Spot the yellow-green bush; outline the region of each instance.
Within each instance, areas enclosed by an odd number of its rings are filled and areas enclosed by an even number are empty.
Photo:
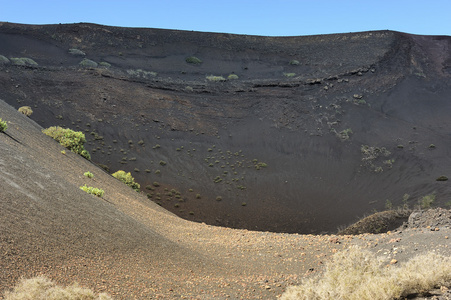
[[[89,152],[84,148],[84,144],[86,141],[85,135],[81,132],[77,132],[70,129],[66,129],[58,126],[53,126],[43,130],[43,133],[51,137],[57,141],[63,146],[71,151],[76,153],[89,160],[91,159]]]
[[[0,65],[3,65],[10,64],[10,60],[4,56],[2,55],[0,55]]]
[[[89,59],[85,59],[87,58],[83,59],[79,64],[80,66],[88,68],[97,68],[98,64],[98,63]]]
[[[6,291],[4,294],[4,300],[32,300],[36,299],[57,300],[65,299],[72,300],[78,299],[89,300],[111,300],[111,297],[104,293],[96,295],[92,290],[80,287],[76,284],[66,287],[60,287],[44,276],[40,276],[29,279],[23,279],[16,285],[12,291]]]
[[[86,54],[86,53],[78,49],[74,48],[70,49],[69,48],[69,53],[76,56],[85,56]]]
[[[0,117],[0,132],[5,132],[7,130],[8,126],[6,121],[3,121]]]
[[[13,65],[22,66],[38,66],[38,65],[34,60],[30,58],[26,58],[22,57],[23,58],[10,58],[10,60]]]
[[[206,76],[206,79],[209,81],[218,82],[222,82],[227,80],[222,76],[218,76],[210,75],[211,76]]]
[[[152,78],[157,76],[158,75],[156,72],[139,69],[133,70],[135,69],[131,69],[127,70],[127,72],[129,75],[137,78],[146,79],[152,79]]]
[[[94,195],[98,197],[103,197],[104,193],[104,190],[102,189],[97,188],[93,187],[88,187],[85,183],[85,185],[80,187],[80,189],[90,194]]]
[[[296,76],[296,73],[283,73],[284,76],[289,78],[292,77]]]
[[[138,192],[140,191],[140,184],[135,182],[130,172],[126,173],[125,171],[121,170],[118,171],[112,174],[112,176],[118,179]]]
[[[94,178],[94,174],[88,171],[86,173],[85,171],[83,175],[86,177],[90,178]]]
[[[361,300],[382,300],[395,299],[415,293],[423,293],[442,285],[447,285],[451,283],[451,257],[442,256],[432,252],[416,256],[406,263],[399,266],[391,265],[371,252],[355,246],[347,250],[335,254],[332,260],[326,264],[326,268],[323,274],[316,277],[304,280],[300,286],[293,286],[288,288],[281,298],[283,300],[293,300],[297,299],[312,300],[326,299]]]
[[[23,106],[19,108],[18,111],[23,114],[29,117],[32,115],[33,111],[30,106]]]
[[[202,62],[203,61],[198,58],[194,56],[190,56],[191,57],[187,57],[185,60],[187,63],[192,64],[201,64]]]

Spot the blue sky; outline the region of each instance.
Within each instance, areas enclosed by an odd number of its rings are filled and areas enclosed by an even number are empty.
[[[309,0],[259,0],[221,0],[151,0],[147,1],[137,0],[118,1],[112,0],[0,0],[0,21],[31,24],[43,24],[87,22],[114,26],[159,28],[274,36],[288,36],[338,33],[388,29],[416,34],[437,35],[451,35],[451,0],[408,0],[371,0],[325,0],[321,1]]]

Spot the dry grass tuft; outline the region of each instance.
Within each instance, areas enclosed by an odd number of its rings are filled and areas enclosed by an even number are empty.
[[[5,292],[4,297],[5,300],[78,300],[90,300],[94,299],[101,300],[111,300],[111,297],[104,293],[96,295],[89,289],[81,288],[76,284],[64,288],[57,286],[50,280],[43,276],[40,276],[29,279],[23,279],[16,285],[12,291]]]
[[[327,265],[323,275],[307,279],[299,286],[293,286],[288,288],[281,298],[282,300],[303,299],[308,300],[321,299],[366,300],[364,299],[380,300],[394,299],[416,293],[424,293],[439,286],[451,284],[451,257],[445,257],[431,252],[423,255],[418,255],[403,265],[399,266],[389,265],[369,251],[355,246],[347,250],[337,253]]]

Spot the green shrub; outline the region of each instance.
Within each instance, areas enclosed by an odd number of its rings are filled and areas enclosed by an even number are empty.
[[[106,164],[97,163],[98,166],[108,173],[110,173],[110,169],[109,166],[105,165]]]
[[[267,164],[263,162],[258,162],[254,167],[256,168],[254,169],[260,170],[262,168],[266,168],[267,166]]]
[[[84,56],[86,55],[85,52],[82,51],[78,49],[72,48],[74,49],[69,49],[69,53],[76,56]]]
[[[191,57],[187,57],[185,60],[187,63],[191,64],[195,64],[195,65],[203,63],[201,62],[203,61],[198,58],[194,56],[189,56]]]
[[[88,194],[92,194],[98,196],[98,197],[102,197],[104,194],[104,190],[98,188],[90,187],[88,187],[85,183],[85,185],[80,187],[80,189],[88,193]]]
[[[370,251],[354,246],[349,249],[335,254],[332,260],[326,264],[326,268],[324,273],[315,277],[303,280],[300,286],[290,286],[280,299],[285,300],[296,300],[300,299],[311,300],[329,299],[358,300],[376,300],[399,299],[415,293],[424,293],[431,290],[437,286],[444,285],[451,280],[451,257],[447,257],[431,252],[414,257],[401,266],[389,265]]]
[[[366,101],[362,99],[358,101],[357,104],[361,105],[365,105],[366,103]]]
[[[143,79],[149,79],[157,76],[158,74],[155,72],[151,71],[147,71],[140,69],[132,70],[134,69],[131,69],[127,70],[127,72],[130,76]]]
[[[336,133],[337,137],[338,137],[342,140],[345,141],[350,139],[351,134],[353,134],[353,132],[351,128],[348,128],[343,130],[338,133]]]
[[[51,137],[60,143],[64,147],[70,150],[75,153],[77,153],[88,160],[92,159],[89,153],[84,147],[84,144],[86,141],[85,135],[81,132],[77,132],[70,129],[66,129],[58,126],[53,126],[43,130],[42,132]]]
[[[387,210],[391,210],[393,209],[393,205],[391,201],[388,199],[386,199],[385,208]]]
[[[4,56],[2,55],[0,55],[0,65],[6,64],[10,64],[10,60]]]
[[[428,209],[432,207],[432,205],[435,201],[435,194],[430,194],[421,198],[421,200],[419,202],[421,208],[424,209]]]
[[[448,179],[448,177],[443,175],[441,176],[440,176],[435,180],[438,181],[447,181]]]
[[[0,132],[5,132],[7,130],[8,126],[6,121],[3,121],[0,117]]]
[[[111,66],[111,64],[106,62],[101,62],[100,61],[99,66],[106,68],[110,68]]]
[[[79,64],[80,66],[88,68],[97,68],[98,64],[94,61],[87,59],[83,59]]]
[[[30,117],[32,115],[33,111],[30,106],[23,106],[19,108],[18,111],[23,114],[27,116],[28,117]]]
[[[283,73],[284,76],[289,78],[292,77],[296,76],[296,73]]]
[[[235,74],[231,74],[226,78],[229,80],[235,80],[239,79],[239,76]]]
[[[209,76],[208,76],[205,78],[209,81],[218,82],[222,82],[227,80],[222,76],[217,76],[211,75]]]
[[[298,65],[301,63],[297,60],[292,60],[288,63],[291,65]]]
[[[21,279],[19,283],[14,288],[12,291],[6,291],[4,294],[4,300],[15,300],[38,299],[56,300],[67,299],[80,299],[103,300],[109,300],[113,298],[104,293],[96,295],[89,289],[83,288],[75,284],[71,286],[63,287],[57,286],[50,280],[43,276],[39,276],[29,279]]]
[[[13,65],[22,66],[38,66],[38,65],[33,59],[29,58],[10,58],[10,62],[11,61]]]
[[[371,170],[377,173],[379,173],[383,171],[382,166],[377,166],[376,164],[379,158],[382,157],[387,157],[392,153],[389,151],[384,147],[377,147],[366,145],[362,145],[361,148],[362,158],[362,162]],[[386,160],[385,164],[389,166],[390,167],[392,167],[394,160],[389,159],[391,160]]]
[[[125,171],[121,170],[118,171],[112,174],[112,176],[118,179],[138,192],[140,191],[140,184],[136,183],[130,172],[126,173]]]
[[[94,177],[94,174],[88,171],[83,174],[85,177],[92,178]]]

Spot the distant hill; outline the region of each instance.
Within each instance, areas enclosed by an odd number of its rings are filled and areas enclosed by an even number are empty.
[[[31,25],[0,23],[0,98],[17,109],[26,105],[34,110],[30,118],[43,127],[58,125],[85,132],[88,142],[86,146],[91,153],[93,162],[101,164],[112,173],[120,169],[131,172],[149,198],[166,209],[186,219],[215,225],[281,232],[315,233],[330,232],[390,203],[395,206],[403,204],[403,197],[411,207],[424,195],[436,193],[436,204],[445,205],[449,200],[451,190],[447,181],[435,181],[440,176],[451,176],[451,125],[451,36],[421,36],[389,31],[381,31],[298,37],[266,37],[153,29],[107,27],[93,24]]]

